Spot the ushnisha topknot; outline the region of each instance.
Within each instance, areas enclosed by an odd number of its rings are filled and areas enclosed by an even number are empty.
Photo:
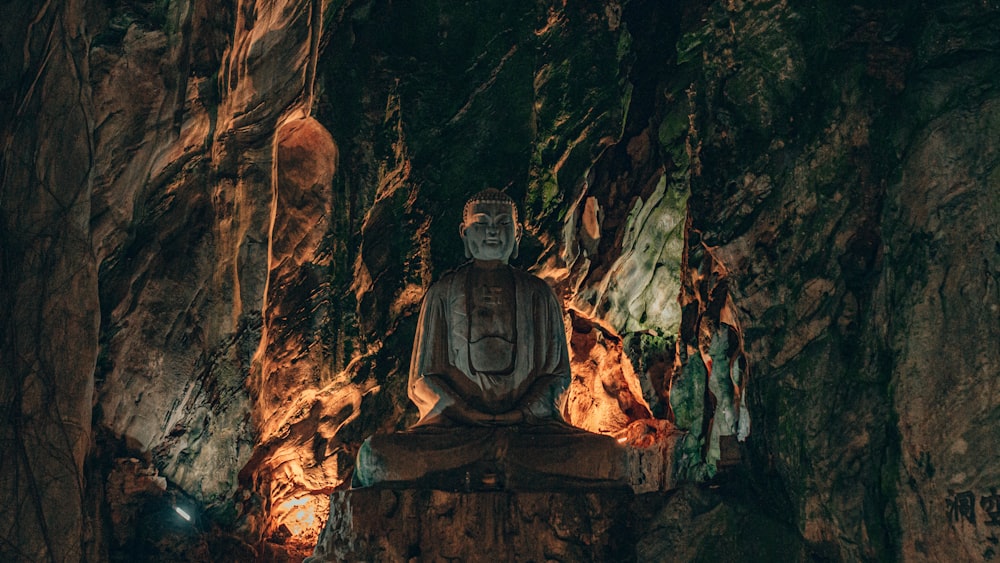
[[[516,202],[509,196],[505,193],[495,188],[487,188],[475,194],[469,198],[465,204],[463,211],[463,221],[467,223],[473,206],[478,203],[490,202],[503,203],[510,205],[512,212],[512,218],[515,225],[518,221],[518,212]]]

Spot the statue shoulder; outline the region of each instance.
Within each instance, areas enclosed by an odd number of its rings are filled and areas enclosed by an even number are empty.
[[[432,285],[436,285],[445,287],[450,286],[456,283],[463,283],[472,267],[470,261],[456,268],[445,272],[439,280]]]
[[[516,268],[512,268],[515,276],[521,279],[523,285],[533,292],[551,295],[553,297],[555,297],[555,292],[551,285],[545,280],[529,272]]]
[[[443,297],[449,294],[452,288],[456,283],[463,284],[469,268],[467,264],[456,269],[448,271],[439,279],[431,284],[428,288],[424,298],[427,299],[438,297]]]

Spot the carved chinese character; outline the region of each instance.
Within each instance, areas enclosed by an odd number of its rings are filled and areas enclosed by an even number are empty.
[[[996,488],[992,487],[990,489],[991,494],[980,498],[980,505],[988,517],[986,524],[992,526],[1000,526],[1000,495],[998,495]]]
[[[953,522],[957,522],[964,518],[970,523],[975,524],[975,496],[971,491],[967,491],[956,493],[949,489],[948,494],[954,496],[946,499],[949,521]]]

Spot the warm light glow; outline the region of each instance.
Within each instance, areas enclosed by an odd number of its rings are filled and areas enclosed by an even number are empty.
[[[192,520],[191,516],[185,511],[179,507],[175,506],[174,509],[177,513],[179,515],[184,519],[189,522]]]
[[[293,498],[282,503],[275,512],[279,516],[282,523],[286,526],[293,536],[318,535],[319,529],[323,523],[322,504],[319,498],[311,496],[307,496],[300,498]]]

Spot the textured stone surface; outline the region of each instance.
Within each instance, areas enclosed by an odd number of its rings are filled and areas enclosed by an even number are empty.
[[[83,556],[85,527],[82,499],[86,485],[82,474],[90,441],[92,401],[99,329],[98,264],[90,248],[91,180],[94,123],[87,51],[88,37],[73,23],[79,21],[82,4],[70,1],[62,8],[40,12],[31,29],[25,25],[36,15],[31,5],[10,6],[13,32],[4,31],[4,53],[21,52],[23,42],[27,60],[5,55],[2,129],[4,133],[0,203],[0,378],[2,389],[0,436],[0,502],[5,508],[0,515],[0,557],[5,559],[44,560],[78,560]],[[52,37],[43,57],[34,28]],[[16,75],[25,77],[17,96],[12,95],[10,82]]]
[[[305,560],[310,563],[357,560],[377,561],[440,560],[485,561],[630,561],[630,535],[627,524],[632,495],[628,492],[517,493],[507,492],[458,493],[430,490],[401,490],[360,489],[334,493],[331,499],[331,517],[312,556]]]
[[[764,563],[775,561],[808,561],[818,559],[817,554],[809,552],[809,546],[792,526],[778,518],[761,511],[757,500],[746,496],[742,477],[738,479],[727,479],[709,486],[696,486],[690,483],[683,485],[672,495],[652,494],[637,496],[630,510],[637,561],[743,561]]]
[[[23,389],[30,401],[3,430],[39,459],[9,462],[3,475],[50,476],[55,485],[33,494],[30,479],[5,489],[20,507],[3,529],[28,559],[81,542],[99,560],[110,546],[84,532],[84,504],[98,537],[103,503],[98,498],[66,503],[64,499],[103,494],[100,463],[82,480],[92,418],[129,452],[202,504],[213,525],[285,543],[322,523],[326,495],[349,475],[353,451],[366,433],[406,423],[399,377],[408,356],[413,314],[428,283],[461,260],[450,238],[458,211],[449,201],[487,185],[509,186],[531,219],[533,231],[522,264],[531,267],[544,252],[561,272],[563,219],[570,201],[581,200],[585,242],[593,261],[610,261],[625,214],[614,202],[633,188],[629,179],[610,192],[602,185],[584,189],[584,172],[620,138],[631,102],[629,34],[620,5],[564,8],[528,3],[452,8],[340,3],[298,1],[213,6],[204,2],[121,2],[20,6],[8,14],[4,43],[2,97],[15,112],[3,115],[4,148],[4,353],[21,359],[4,372],[4,389]],[[629,370],[617,336],[608,331],[610,375],[597,387],[586,377],[582,389],[601,394],[603,431],[620,432],[650,411],[637,375]],[[659,177],[657,157],[635,142],[630,160],[643,169],[641,185]],[[70,531],[68,544],[46,538],[49,520]],[[601,168],[604,176],[621,175],[618,165]],[[72,462],[52,464],[58,449]],[[36,405],[59,405],[46,415]]]
[[[489,492],[467,493],[421,490],[359,489],[334,493],[331,498],[332,515],[308,563],[332,561],[400,561],[417,560],[598,562],[603,561],[780,561],[808,560],[807,545],[793,527],[770,516],[762,515],[741,491],[743,486],[737,481],[724,481],[711,486],[684,485],[671,494],[658,492],[634,496],[626,491],[558,492]]]
[[[750,406],[752,429],[743,453],[747,514],[776,519],[805,540],[801,557],[831,560],[979,560],[996,555],[989,505],[996,476],[998,292],[997,62],[1000,10],[995,1],[902,5],[764,1],[438,4],[385,2],[76,0],[58,3],[5,2],[0,37],[0,127],[4,138],[0,197],[0,373],[2,377],[0,487],[0,559],[108,559],[105,492],[110,472],[90,425],[111,436],[115,457],[134,458],[203,505],[207,525],[239,534],[270,557],[298,550],[294,531],[319,530],[328,493],[345,483],[355,449],[366,434],[411,423],[403,390],[416,309],[427,286],[461,261],[456,202],[486,185],[508,186],[530,224],[520,264],[553,282],[568,308],[567,333],[577,339],[577,422],[622,436],[655,433],[646,411],[691,430],[684,452],[690,476],[707,476],[741,429],[741,406]]]
[[[840,560],[972,560],[991,557],[996,530],[988,526],[981,498],[990,496],[996,458],[991,433],[998,425],[997,395],[990,390],[999,358],[995,347],[982,344],[996,339],[997,268],[996,165],[995,137],[980,132],[996,127],[996,34],[983,32],[1000,24],[998,6],[946,3],[931,9],[835,9],[831,5],[799,10],[789,5],[745,2],[709,8],[707,26],[684,39],[701,55],[701,79],[696,82],[699,175],[692,178],[691,227],[728,269],[728,286],[742,325],[750,371],[749,401],[755,417],[748,456],[762,501],[774,504],[822,557]],[[975,499],[976,524],[948,509],[959,492],[971,492]]]
[[[883,303],[899,307],[898,317],[885,330],[896,358],[891,382],[901,448],[896,499],[903,557],[912,560],[989,559],[998,554],[1000,469],[996,462],[996,445],[1000,439],[1000,399],[997,392],[1000,354],[995,344],[1000,313],[1000,148],[995,132],[1000,130],[1000,95],[974,97],[943,109],[917,130],[905,150],[900,178],[888,188],[885,218],[893,227],[886,230],[886,273],[878,281]],[[993,81],[998,67],[993,60],[976,79]]]

